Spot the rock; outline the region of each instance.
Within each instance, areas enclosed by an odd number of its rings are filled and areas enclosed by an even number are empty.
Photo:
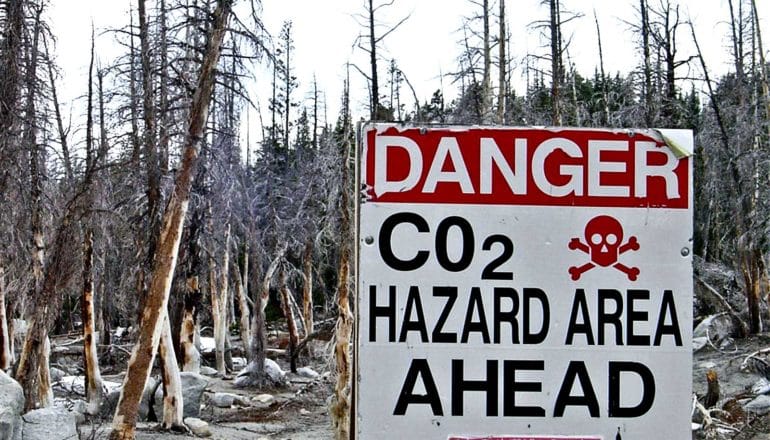
[[[214,406],[220,408],[229,408],[236,404],[242,406],[249,406],[248,400],[241,396],[235,394],[229,393],[215,393],[209,397],[209,402]]]
[[[216,369],[206,366],[201,366],[200,369],[200,374],[208,376],[217,376],[218,372]]]
[[[275,401],[275,397],[273,395],[269,394],[260,394],[252,399],[260,403],[269,405],[270,404]]]
[[[265,359],[265,371],[268,377],[273,381],[277,383],[283,383],[285,380],[285,376],[286,374],[274,360],[270,359]]]
[[[85,422],[85,415],[88,410],[88,405],[85,401],[81,400],[74,401],[70,410],[75,415],[77,424],[81,424],[81,423]]]
[[[198,437],[211,437],[212,433],[209,427],[208,423],[200,419],[192,417],[184,418],[184,422],[194,435]]]
[[[735,327],[731,318],[726,313],[720,313],[722,314],[711,315],[705,318],[697,325],[693,331],[693,339],[698,338],[707,337],[716,346],[721,346],[725,341],[729,341],[732,336],[735,332]]]
[[[693,338],[692,343],[693,341],[693,352],[696,352],[702,349],[708,345],[708,338],[704,336],[702,337]]]
[[[121,391],[119,388],[108,393],[102,403],[99,414],[102,419],[107,419],[113,416],[115,412],[120,395]]]
[[[301,408],[299,412],[302,415],[307,415],[312,414],[307,409],[303,408]]]
[[[201,400],[204,390],[209,383],[209,379],[199,374],[191,372],[181,372],[180,374],[183,398],[183,418],[189,417],[194,418],[199,416]],[[163,392],[162,385],[157,388],[155,395],[154,406],[155,414],[161,416],[163,412]]]
[[[247,360],[245,358],[241,357],[233,357],[232,360],[233,365],[233,369],[238,370],[245,368],[247,364]]]
[[[22,438],[25,440],[70,440],[79,438],[76,426],[76,416],[64,409],[56,407],[44,408],[31,411],[22,416],[23,424]]]
[[[745,410],[754,413],[758,415],[762,415],[767,414],[770,410],[770,396],[766,395],[759,395],[754,399],[746,404],[744,407]]]
[[[58,382],[62,380],[68,374],[65,371],[55,367],[51,367],[50,370],[51,381],[54,382]]]
[[[770,393],[770,382],[764,378],[760,378],[752,387],[752,393],[757,395]]]
[[[199,350],[201,354],[208,353],[214,353],[216,348],[215,341],[213,337],[200,337],[200,348]]]
[[[308,367],[302,367],[297,369],[297,374],[300,376],[313,379],[320,377],[319,373]]]
[[[0,439],[5,439],[20,440],[22,433],[22,420],[21,416],[24,404],[24,396],[22,387],[13,379],[0,369]]]
[[[162,397],[162,388],[159,380],[153,377],[149,377],[141,398],[138,411],[138,418],[142,421],[159,421],[159,417],[162,417],[162,405],[158,411],[154,406],[151,408],[151,398],[154,393],[157,397],[157,393],[160,392]],[[151,418],[150,416],[151,409],[153,412],[153,416]]]

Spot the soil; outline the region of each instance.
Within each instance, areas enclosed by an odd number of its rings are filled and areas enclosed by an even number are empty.
[[[312,358],[306,358],[300,365],[309,367],[319,373],[319,377],[311,379],[287,372],[288,386],[275,389],[243,389],[234,387],[232,378],[216,378],[210,377],[211,381],[203,397],[200,418],[208,423],[213,439],[230,440],[325,440],[333,438],[328,408],[334,385],[334,378],[328,361],[331,349],[328,342],[312,341],[310,346],[313,354]],[[753,352],[770,347],[770,334],[763,334],[744,339],[730,342],[722,347],[709,346],[693,354],[693,391],[701,398],[706,392],[706,373],[710,368],[716,371],[720,381],[721,395],[719,406],[729,407],[729,402],[732,398],[744,404],[755,396],[751,390],[760,377],[755,373],[741,368],[744,359]],[[770,440],[770,415],[742,414],[737,420],[731,420],[727,412],[711,410],[714,424],[707,429],[700,428],[693,431],[693,439]],[[245,396],[248,400],[260,394],[271,394],[275,399],[268,404],[256,403],[224,409],[214,407],[208,403],[208,397],[217,391]],[[137,424],[137,440],[148,440],[197,438],[190,433],[159,432],[157,423],[144,423]],[[109,420],[90,421],[80,426],[82,439],[106,439],[109,431]],[[288,372],[287,361],[280,356],[273,358]],[[694,421],[699,422],[703,419],[696,410]]]

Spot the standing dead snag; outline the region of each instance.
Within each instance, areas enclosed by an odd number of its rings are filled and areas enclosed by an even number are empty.
[[[288,349],[290,360],[290,366],[291,372],[296,373],[297,369],[295,351],[298,345],[298,333],[296,324],[292,310],[290,297],[291,293],[287,285],[285,269],[282,268],[279,277],[279,286],[281,301],[281,307],[284,315],[287,321],[287,325],[289,336],[289,342]]]
[[[8,319],[5,302],[5,286],[4,267],[0,265],[0,370],[7,371],[10,367],[13,361],[11,348],[10,345],[11,336],[9,336]]]
[[[335,435],[338,440],[349,439],[351,435],[351,393],[352,385],[351,358],[349,348],[351,341],[353,322],[353,316],[350,309],[349,290],[350,245],[352,241],[349,205],[350,201],[348,193],[349,185],[349,177],[348,162],[350,147],[350,140],[345,138],[342,169],[342,178],[340,204],[340,218],[341,238],[340,255],[338,271],[338,296],[337,300],[338,316],[336,329],[335,360],[337,379],[330,412]],[[345,130],[346,135],[349,130]]]
[[[233,0],[219,0],[213,16],[213,23],[208,34],[207,45],[191,106],[185,143],[173,190],[164,213],[154,261],[150,284],[137,341],[132,354],[114,418],[110,440],[125,440],[134,438],[139,403],[157,350],[168,301],[184,220],[188,206],[193,174],[207,118],[211,95],[215,81],[215,72],[231,11]]]
[[[98,413],[102,399],[102,380],[99,368],[95,334],[94,299],[93,254],[93,228],[89,225],[86,230],[84,239],[83,294],[81,304],[84,340],[84,360],[86,397],[88,405],[87,412],[92,415]]]
[[[238,295],[238,304],[240,315],[240,333],[247,359],[252,360],[252,350],[248,340],[250,333],[250,315],[247,298],[246,285],[244,282],[245,275],[243,278],[237,264],[233,264],[232,269],[234,276],[234,281],[237,297]],[[244,258],[244,268],[246,268],[248,264],[248,258],[247,254]]]
[[[314,332],[313,311],[313,299],[312,294],[313,290],[312,267],[313,241],[309,238],[306,242],[303,257],[303,312],[302,310],[305,330],[305,339]]]
[[[180,345],[182,353],[181,369],[182,371],[199,373],[200,369],[200,354],[195,346],[196,320],[197,311],[200,301],[199,280],[197,276],[192,276],[187,280],[182,321],[180,332]]]

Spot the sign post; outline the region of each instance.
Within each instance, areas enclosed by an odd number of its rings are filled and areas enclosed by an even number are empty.
[[[692,317],[692,208],[691,133],[687,131],[449,127],[420,128],[371,123],[362,128],[358,163],[362,197],[358,207],[358,257],[355,424],[358,439],[527,439],[612,440],[654,438],[682,439],[690,437]]]

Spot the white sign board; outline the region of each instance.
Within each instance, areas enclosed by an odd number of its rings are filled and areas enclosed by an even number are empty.
[[[358,439],[568,439],[572,440],[679,439],[690,438],[692,317],[692,160],[681,152],[693,149],[691,132],[682,131],[503,128],[421,128],[373,123],[362,128],[358,177],[364,191],[359,204],[355,424]]]

